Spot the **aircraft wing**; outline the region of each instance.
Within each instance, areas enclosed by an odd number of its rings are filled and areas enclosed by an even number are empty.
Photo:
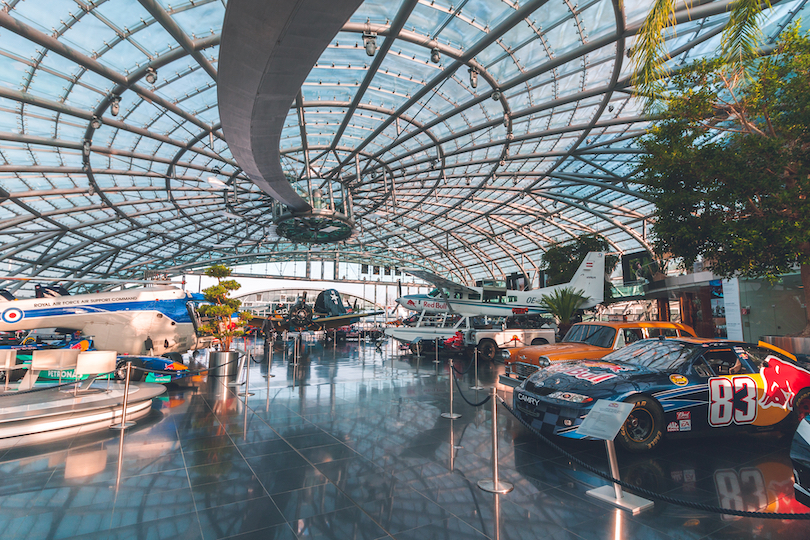
[[[386,313],[383,311],[372,311],[370,312],[365,312],[349,313],[332,316],[314,317],[312,320],[313,325],[326,325],[333,326],[337,323],[342,323],[335,326],[341,326],[345,323],[347,323],[351,320]]]
[[[465,291],[468,293],[477,293],[480,291],[452,281],[443,277],[428,271],[419,269],[407,268],[402,271],[428,282],[431,283],[440,289],[457,290]]]

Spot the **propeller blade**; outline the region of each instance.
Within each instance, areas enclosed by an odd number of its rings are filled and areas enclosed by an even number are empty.
[[[402,285],[401,280],[398,279],[397,282],[397,294],[398,298],[401,298],[403,296],[402,291]]]

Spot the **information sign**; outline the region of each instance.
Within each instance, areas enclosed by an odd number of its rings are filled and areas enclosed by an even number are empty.
[[[634,407],[634,403],[619,402],[600,399],[596,403],[581,424],[577,430],[578,433],[587,436],[602,440],[612,441],[618,433]]]

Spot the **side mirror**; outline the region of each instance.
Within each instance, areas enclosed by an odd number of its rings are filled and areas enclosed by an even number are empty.
[[[766,359],[764,362],[763,360],[762,366],[766,368],[770,367],[769,364],[769,363]]]

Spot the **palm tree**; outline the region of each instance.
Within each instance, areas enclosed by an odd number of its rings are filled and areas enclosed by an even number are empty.
[[[634,63],[633,83],[637,89],[638,93],[646,97],[648,109],[661,94],[663,89],[663,81],[667,73],[665,64],[669,58],[666,48],[664,32],[675,24],[675,9],[681,4],[678,0],[655,0],[640,32],[631,56]],[[771,8],[770,0],[752,0],[737,0],[729,6],[729,20],[721,38],[720,52],[724,60],[737,71],[742,71],[742,60],[756,53],[760,35],[759,19],[764,7]],[[691,8],[694,0],[685,0],[686,9]]]
[[[569,325],[571,319],[582,304],[585,302],[584,291],[580,290],[576,290],[570,287],[554,290],[552,294],[541,296],[541,306],[554,316],[558,321],[558,326],[563,327]]]

